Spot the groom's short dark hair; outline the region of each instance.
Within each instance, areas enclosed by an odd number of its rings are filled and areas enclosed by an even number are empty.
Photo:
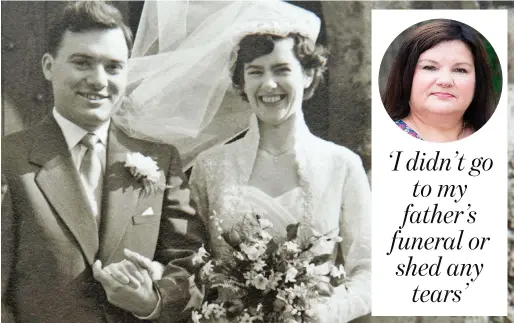
[[[50,30],[49,34],[48,51],[52,56],[56,56],[61,44],[64,35],[66,31],[77,32],[82,32],[94,30],[113,29],[120,28],[123,32],[129,52],[132,48],[133,42],[133,37],[131,29],[123,22],[123,18],[119,10],[114,6],[102,1],[77,1],[69,4],[65,7],[62,14],[54,23]]]

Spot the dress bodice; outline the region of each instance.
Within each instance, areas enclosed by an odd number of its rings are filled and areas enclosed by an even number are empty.
[[[318,312],[324,314],[322,323],[342,323],[370,312],[371,253],[370,248],[370,193],[368,181],[359,157],[347,149],[315,137],[303,129],[297,135],[298,143],[295,147],[295,165],[299,178],[299,186],[277,197],[271,197],[249,184],[258,148],[258,131],[250,132],[243,139],[203,154],[195,163],[191,177],[191,193],[200,214],[204,215],[211,228],[213,255],[219,257],[230,256],[230,248],[219,235],[210,217],[214,214],[224,222],[220,225],[225,229],[233,227],[242,222],[245,216],[261,215],[272,222],[274,232],[270,230],[269,234],[285,237],[287,225],[300,222],[304,227],[315,231],[320,234],[336,235],[344,239],[336,246],[332,243],[320,244],[320,250],[310,250],[317,254],[333,253],[338,262],[343,263],[348,274],[348,282],[336,288],[333,297],[327,298],[326,308],[320,308]],[[304,234],[300,225],[299,235]]]
[[[293,189],[286,192],[279,196],[274,198],[275,202],[285,208],[297,221],[301,221],[301,216],[304,212],[302,205],[298,202],[301,197],[301,187],[297,187]]]

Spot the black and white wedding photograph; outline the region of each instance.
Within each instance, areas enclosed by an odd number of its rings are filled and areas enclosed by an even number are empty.
[[[79,1],[75,2],[2,2],[3,83],[2,194],[2,319],[14,322],[133,322],[152,320],[163,322],[345,322],[370,318],[371,306],[370,197],[370,114],[366,82],[358,79],[369,70],[363,45],[353,42],[338,49],[337,34],[344,29],[335,16],[325,17],[325,12],[342,12],[337,4],[325,8],[321,2],[288,3],[280,1],[258,2],[114,2]],[[30,29],[25,29],[19,19],[32,22]],[[356,91],[351,101],[340,95]],[[352,55],[349,64],[342,63],[345,55]]]

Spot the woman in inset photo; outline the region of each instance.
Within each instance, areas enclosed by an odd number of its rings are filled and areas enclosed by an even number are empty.
[[[382,100],[389,115],[401,129],[416,138],[431,142],[451,142],[465,138],[477,131],[488,121],[494,111],[499,98],[493,89],[493,78],[490,55],[497,59],[493,49],[489,56],[479,32],[467,25],[457,21],[444,19],[437,19],[417,26],[408,33],[393,62],[387,78],[387,83],[382,93]],[[501,83],[501,72],[499,79]]]

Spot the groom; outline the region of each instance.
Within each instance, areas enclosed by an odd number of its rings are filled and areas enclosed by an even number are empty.
[[[111,120],[123,97],[127,81],[127,64],[133,36],[116,8],[101,2],[85,1],[68,5],[58,23],[51,29],[48,52],[41,58],[45,78],[52,82],[55,105],[51,114],[31,129],[2,138],[2,199],[1,232],[2,322],[136,322],[147,319],[175,322],[185,315],[182,311],[189,298],[187,269],[194,251],[205,243],[206,234],[204,225],[190,204],[189,191],[177,150],[173,147],[130,138],[120,131]],[[125,261],[124,248],[166,264],[163,279],[152,283],[151,274],[143,269],[139,289],[119,284],[104,266]]]

